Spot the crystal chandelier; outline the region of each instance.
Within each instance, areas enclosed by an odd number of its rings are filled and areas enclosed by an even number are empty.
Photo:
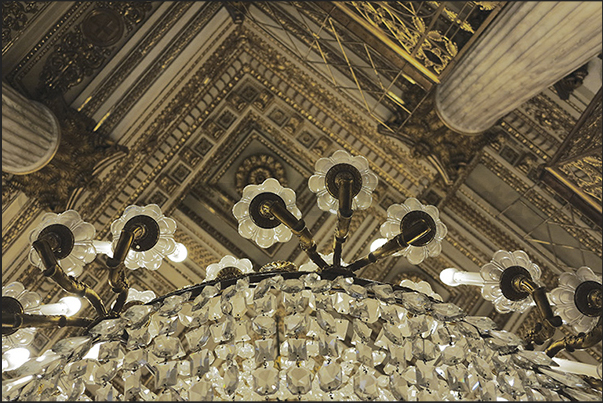
[[[389,256],[405,256],[413,265],[438,254],[447,231],[436,208],[412,198],[390,207],[380,233],[388,240],[369,254],[347,265],[341,259],[353,212],[370,207],[377,179],[365,158],[338,151],[329,158],[320,158],[308,187],[316,194],[319,208],[337,215],[332,254],[322,256],[296,205],[296,194],[273,178],[245,188],[241,199],[233,208],[240,235],[265,248],[296,236],[310,260],[298,268],[291,262],[278,261],[256,268],[249,259],[227,256],[207,267],[205,282],[180,289],[159,297],[129,287],[125,268],[159,270],[163,258],[182,259],[186,249],[174,241],[175,221],[164,216],[157,205],[131,206],[111,226],[112,242],[94,240],[95,230],[74,211],[46,215],[30,237],[30,261],[68,292],[87,299],[97,313],[95,318],[74,317],[73,300],[42,306],[38,295],[27,291],[20,283],[12,283],[2,288],[3,375],[2,400],[523,400],[601,400],[601,367],[554,358],[560,350],[590,347],[601,340],[601,282],[587,267],[560,276],[560,286],[548,295],[539,282],[540,270],[523,251],[499,251],[479,274],[446,268],[441,277],[449,285],[470,284],[482,286],[482,293],[500,312],[523,311],[535,304],[544,319],[542,329],[556,328],[565,322],[581,334],[553,342],[544,352],[533,349],[548,333],[540,329],[528,343],[509,331],[499,330],[490,318],[469,316],[455,304],[445,302],[427,286],[406,280],[399,285],[385,284],[357,277],[355,271]],[[99,254],[107,255],[109,284],[118,297],[108,309],[97,293],[77,279],[85,265]],[[35,358],[19,351],[30,342],[36,327],[72,326],[81,328],[81,334],[61,340]]]

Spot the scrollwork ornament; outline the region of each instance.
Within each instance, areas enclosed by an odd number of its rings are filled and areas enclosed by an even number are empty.
[[[45,94],[56,92],[63,93],[82,82],[87,77],[93,76],[96,71],[101,68],[114,50],[114,46],[123,36],[123,25],[129,31],[142,22],[145,16],[152,8],[150,2],[99,2],[95,8],[89,12],[80,25],[73,28],[70,32],[66,33],[47,59],[41,72],[38,87],[38,93]]]
[[[30,20],[31,15],[39,12],[43,6],[38,2],[5,1],[7,2],[2,2],[2,44],[3,50],[14,37],[15,35],[23,31]]]

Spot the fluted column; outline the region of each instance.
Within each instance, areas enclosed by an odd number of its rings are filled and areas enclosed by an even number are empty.
[[[47,107],[38,102],[27,99],[4,82],[2,86],[2,170],[11,174],[22,175],[34,172],[44,167],[53,157],[58,147],[60,139],[60,128],[58,120],[52,111]]]
[[[602,48],[602,2],[561,2],[512,2],[506,5],[499,15],[444,81],[436,90],[435,100],[437,113],[446,125],[457,132],[468,134],[478,134],[493,126],[496,121],[600,53]]]

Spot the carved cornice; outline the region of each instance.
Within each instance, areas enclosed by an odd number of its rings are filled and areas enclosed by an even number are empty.
[[[48,1],[47,3],[36,1],[25,2],[19,1],[2,1],[2,54],[4,55],[12,46],[19,37],[45,10],[50,4]]]
[[[170,8],[152,30],[151,32],[144,37],[132,52],[130,52],[122,63],[96,88],[85,102],[77,109],[91,117],[116,89],[143,59],[147,54],[153,50],[160,40],[177,22],[192,5],[192,3],[186,2],[175,2]],[[216,3],[208,3],[214,5]]]
[[[459,233],[455,228],[448,224],[448,234],[446,238],[446,241],[451,244],[454,248],[460,252],[466,257],[472,261],[476,266],[480,267],[491,260],[491,256],[487,255],[480,250],[474,247],[472,248],[473,244]]]
[[[181,211],[192,221],[200,228],[203,228],[211,237],[222,245],[230,251],[233,255],[240,257],[246,256],[245,252],[242,250],[211,225],[198,214],[187,206],[182,204],[177,208]]]
[[[540,94],[527,101],[519,108],[531,119],[536,122],[539,126],[551,131],[563,139],[568,135],[576,123],[576,119],[564,110],[554,101],[544,94]]]
[[[77,20],[84,12],[94,6],[91,2],[77,2],[65,12],[60,19],[17,65],[12,71],[8,73],[5,79],[13,88],[17,89],[29,98],[33,98],[29,92],[24,89],[23,79],[31,70],[61,38],[64,31],[69,29],[66,22],[70,20]]]
[[[52,92],[64,93],[69,89],[96,73],[104,64],[116,48],[116,44],[125,36],[131,35],[135,27],[140,26],[145,19],[148,12],[152,10],[151,2],[96,2],[93,9],[88,12],[81,25],[75,25],[64,35],[48,57],[42,69],[37,89],[38,93],[45,94]]]
[[[139,80],[132,86],[125,97],[116,102],[110,111],[108,116],[99,128],[106,132],[110,132],[124,117],[140,99],[157,79],[171,64],[182,51],[193,41],[214,15],[218,11],[220,4],[210,2],[208,6],[201,9],[194,18],[168,48],[162,50],[161,54],[141,76]],[[114,79],[119,79],[124,80],[128,75],[128,70],[132,67],[126,66],[119,77],[115,76],[109,83]],[[183,99],[181,103],[186,104],[189,99]],[[225,67],[224,61],[219,64]],[[223,60],[230,60],[229,56]],[[128,60],[129,64],[134,62]]]
[[[133,192],[128,193],[128,199],[121,203],[121,207],[107,222],[117,218],[126,206],[133,203],[161,171],[197,128],[213,110],[221,97],[217,97],[212,105],[204,109],[193,122],[175,145],[154,167],[141,183],[136,177],[148,159],[152,157],[162,144],[190,113],[209,91],[229,64],[238,57],[241,47],[237,34],[231,34],[207,62],[202,65],[180,90],[176,96],[163,108],[139,136],[131,148],[131,157],[116,165],[107,177],[115,181],[106,180],[94,196],[99,200],[90,199],[88,204],[84,204],[83,209],[95,204],[99,206],[91,213],[93,219],[97,219],[108,207],[128,184],[136,182],[140,183]],[[100,231],[101,236],[108,231],[108,225]],[[129,173],[124,177],[124,171]],[[213,77],[209,81],[206,77]],[[193,65],[191,69],[197,66]],[[174,87],[178,86],[177,82]]]
[[[3,253],[9,249],[13,244],[15,240],[31,222],[42,210],[40,203],[36,200],[31,200],[30,198],[19,212],[18,216],[9,223],[5,232],[3,230],[2,239],[2,249]]]

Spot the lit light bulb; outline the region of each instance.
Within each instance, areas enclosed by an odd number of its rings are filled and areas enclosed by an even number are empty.
[[[46,315],[59,315],[72,316],[80,310],[82,306],[82,302],[80,298],[73,296],[68,296],[62,298],[56,303],[42,305],[38,308],[40,313]]]
[[[454,268],[448,268],[440,271],[440,280],[446,285],[454,287],[460,285],[470,285],[483,286],[484,281],[479,272],[470,272],[462,271],[458,269]]]
[[[2,372],[12,370],[18,368],[22,365],[29,359],[30,355],[30,351],[26,348],[19,347],[11,349],[2,354]]]
[[[112,245],[113,244],[109,241],[93,240],[92,242],[97,254],[101,253],[111,257],[113,256]]]
[[[60,303],[64,304],[65,308],[65,312],[64,315],[69,317],[75,315],[80,310],[82,306],[82,302],[80,298],[73,296],[66,296],[68,297],[64,297],[59,300]]]
[[[601,379],[601,364],[597,365],[587,364],[569,360],[555,357],[551,358],[559,365],[559,370],[575,374],[579,374]]]
[[[449,286],[457,286],[460,284],[455,281],[455,274],[459,272],[459,270],[455,268],[449,268],[442,270],[440,273],[440,280],[445,284]]]
[[[370,248],[369,248],[371,253],[373,252],[386,243],[389,240],[386,238],[378,238],[371,243]]]
[[[169,259],[174,262],[180,262],[184,261],[187,257],[188,253],[187,249],[185,245],[177,242],[176,244],[176,248],[175,252],[169,255],[168,256]]]

